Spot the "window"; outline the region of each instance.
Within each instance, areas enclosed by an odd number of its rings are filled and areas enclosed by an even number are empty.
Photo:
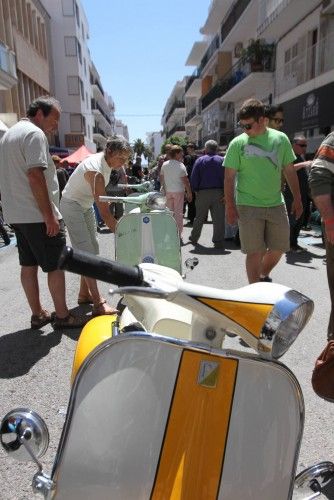
[[[87,74],[86,61],[85,57],[83,60],[84,64],[84,73],[86,77]]]
[[[80,29],[80,22],[79,9],[77,4],[75,4],[75,12],[77,24],[77,25]]]
[[[67,79],[68,95],[79,95],[79,77],[77,76],[68,76]]]
[[[80,83],[80,90],[81,98],[83,101],[85,97],[84,94],[84,87],[83,83],[81,79],[79,79]]]
[[[81,46],[79,42],[77,40],[78,59],[79,57],[80,64],[82,64],[82,55]]]
[[[77,54],[77,42],[76,37],[65,36],[64,38],[65,44],[65,55],[68,56],[76,56]]]
[[[85,40],[85,32],[83,23],[81,23],[81,27],[82,35],[83,40]]]
[[[78,133],[82,133],[82,115],[80,114],[70,114],[70,124],[71,132]]]

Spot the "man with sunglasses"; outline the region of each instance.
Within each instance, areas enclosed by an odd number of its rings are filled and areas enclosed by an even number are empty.
[[[268,120],[268,127],[272,128],[276,130],[282,130],[284,122],[283,113],[283,107],[280,105],[272,105],[270,106],[266,106],[265,109],[265,115]]]
[[[272,281],[269,275],[271,271],[279,261],[283,253],[289,249],[289,223],[285,205],[281,190],[281,177],[283,172],[293,194],[292,210],[299,219],[303,210],[297,176],[293,164],[295,156],[288,138],[284,133],[267,127],[268,120],[265,116],[265,105],[257,99],[249,99],[243,103],[238,115],[240,127],[245,131],[232,140],[229,146],[224,160],[225,174],[225,204],[227,216],[227,221],[230,225],[238,222],[239,227],[242,252],[246,254],[246,269],[249,283],[260,281]]]

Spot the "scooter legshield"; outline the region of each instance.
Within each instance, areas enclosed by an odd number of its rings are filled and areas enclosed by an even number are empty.
[[[158,212],[140,213],[130,213],[122,217],[117,224],[115,235],[116,260],[127,265],[136,265],[144,262],[153,263],[172,268],[181,273],[181,259],[180,240],[176,224],[174,218],[169,213],[156,211]]]
[[[168,499],[179,500],[287,500],[291,497],[303,425],[303,401],[298,382],[288,369],[279,363],[263,361],[256,357],[218,350],[214,351],[173,339],[138,333],[121,335],[102,344],[89,357],[75,380],[66,421],[52,476],[56,483],[55,496],[57,500],[69,499],[158,500]]]

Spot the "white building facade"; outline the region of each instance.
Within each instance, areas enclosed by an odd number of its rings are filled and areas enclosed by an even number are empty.
[[[89,26],[83,9],[79,0],[41,0],[51,17],[51,34],[55,81],[55,95],[60,101],[62,108],[62,112],[59,127],[59,145],[66,148],[75,149],[84,144],[92,152],[96,152],[96,145],[93,138],[93,130],[95,122],[91,109],[90,56],[87,41],[89,37]]]
[[[266,104],[282,104],[285,117],[284,131],[290,136],[302,132],[309,138],[309,153],[314,152],[324,136],[334,128],[334,107],[329,105],[334,89],[334,59],[331,55],[334,47],[334,1],[302,0],[212,0],[201,31],[204,39],[195,41],[185,64],[195,67],[193,73],[187,80],[185,88],[185,127],[187,139],[201,146],[210,138],[217,140],[220,145],[227,145],[238,131],[236,127],[237,114],[243,101],[252,97],[258,98]]]

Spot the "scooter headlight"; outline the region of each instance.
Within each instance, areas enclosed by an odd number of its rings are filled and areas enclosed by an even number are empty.
[[[262,329],[258,344],[258,351],[261,357],[268,359],[278,359],[286,352],[296,339],[307,323],[311,316],[314,308],[314,304],[312,300],[297,291],[289,290],[275,305],[268,317]]]
[[[158,192],[153,192],[148,195],[146,202],[147,207],[152,210],[164,210],[166,207],[166,199],[164,195],[162,193]]]

